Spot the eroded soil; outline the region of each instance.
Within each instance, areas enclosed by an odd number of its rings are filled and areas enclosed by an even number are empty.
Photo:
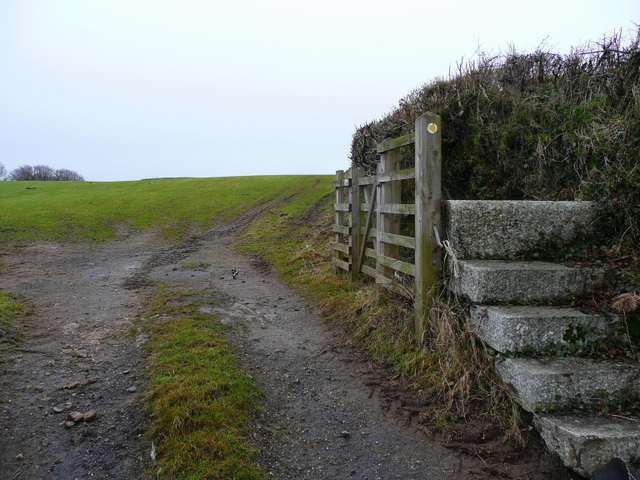
[[[145,387],[144,336],[131,334],[146,290],[159,281],[178,290],[207,292],[219,300],[214,307],[219,321],[230,326],[229,337],[266,394],[254,427],[254,439],[262,451],[260,460],[276,480],[293,479],[466,479],[499,478],[551,479],[573,478],[539,446],[530,447],[525,453],[492,457],[487,451],[504,449],[499,439],[479,445],[469,441],[443,446],[416,422],[423,403],[392,384],[381,370],[341,343],[337,335],[296,292],[278,282],[260,259],[238,255],[232,249],[232,234],[248,222],[257,211],[235,221],[175,245],[162,244],[149,234],[125,236],[105,244],[39,243],[3,246],[1,262],[10,269],[0,273],[0,290],[22,294],[35,305],[36,314],[31,317],[17,345],[3,343],[0,400],[0,478],[15,480],[54,479],[142,479],[151,459],[148,445],[141,440],[147,424],[140,397]],[[97,412],[97,419],[65,428],[66,417],[71,412]],[[234,279],[232,267],[240,271]]]

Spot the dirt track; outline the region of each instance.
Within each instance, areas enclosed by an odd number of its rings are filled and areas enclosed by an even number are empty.
[[[143,337],[128,334],[140,307],[141,294],[155,281],[180,289],[209,292],[221,300],[216,309],[219,321],[232,327],[230,337],[267,395],[253,435],[262,452],[261,461],[276,479],[400,479],[567,478],[549,459],[535,459],[516,472],[490,466],[476,454],[465,455],[440,445],[413,421],[421,406],[407,402],[401,394],[389,393],[388,383],[362,357],[340,345],[332,331],[295,292],[279,283],[260,261],[233,253],[231,235],[251,219],[255,213],[176,245],[159,244],[151,235],[128,236],[102,245],[43,243],[4,247],[2,262],[11,268],[0,275],[0,290],[23,294],[37,307],[19,347],[3,354],[0,454],[0,478],[15,480],[54,479],[140,479],[150,459],[148,448],[140,442],[146,423],[138,393],[144,389]],[[63,424],[69,411],[98,412],[97,420],[66,429]],[[231,277],[231,268],[240,269],[237,278]]]

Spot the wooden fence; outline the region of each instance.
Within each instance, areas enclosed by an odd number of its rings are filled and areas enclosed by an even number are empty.
[[[355,278],[361,275],[371,276],[378,284],[414,300],[416,333],[421,337],[425,318],[429,310],[430,290],[435,287],[441,270],[441,244],[439,234],[441,230],[441,133],[440,116],[427,112],[416,120],[414,133],[380,143],[377,147],[380,158],[376,174],[367,176],[362,168],[352,168],[347,171],[337,171],[334,185],[336,192],[334,233],[335,233],[333,265],[348,272]],[[416,151],[411,166],[407,168],[406,148],[414,145]]]

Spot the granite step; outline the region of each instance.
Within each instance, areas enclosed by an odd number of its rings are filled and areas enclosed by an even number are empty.
[[[576,309],[544,306],[496,306],[479,305],[471,307],[470,318],[472,328],[488,346],[501,353],[512,352],[521,352],[527,350],[540,351],[553,344],[566,345],[579,345],[601,339],[611,332],[617,319],[610,319],[599,315],[583,313]]]
[[[588,478],[592,476],[595,471],[605,465],[613,458],[620,458],[624,461],[637,460],[640,450],[640,419],[636,418],[610,415],[585,416],[571,415],[538,415],[535,420],[535,424],[550,451],[557,453],[565,465],[580,474]]]
[[[603,269],[593,268],[573,267],[545,262],[490,260],[457,260],[457,273],[450,279],[449,288],[456,294],[466,298],[474,303],[487,304],[506,302],[535,302],[551,300],[561,300],[592,289],[603,280]]]
[[[595,211],[592,202],[546,201],[514,201],[492,200],[483,201],[461,200],[449,200],[443,202],[443,217],[449,243],[458,259],[499,258],[510,258],[521,254],[547,250],[548,248],[568,245],[578,237],[590,231]]]
[[[608,403],[624,394],[637,397],[640,390],[638,386],[640,371],[640,365],[572,357],[543,357],[541,358],[503,358],[496,361],[496,370],[502,381],[513,389],[518,403],[528,412],[537,412],[543,409],[559,409],[573,405],[599,405]]]

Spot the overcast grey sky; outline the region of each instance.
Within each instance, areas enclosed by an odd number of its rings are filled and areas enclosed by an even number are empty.
[[[436,78],[448,76],[450,67],[480,50],[493,53],[508,50],[511,44],[519,51],[532,51],[546,39],[546,46],[559,53],[620,30],[633,30],[640,21],[640,0],[446,0],[96,0],[0,0],[0,161],[9,171],[26,164],[72,169],[92,181],[136,180],[141,178],[186,176],[203,177],[276,174],[329,174],[349,166],[349,144],[356,126],[383,116],[412,90]]]

